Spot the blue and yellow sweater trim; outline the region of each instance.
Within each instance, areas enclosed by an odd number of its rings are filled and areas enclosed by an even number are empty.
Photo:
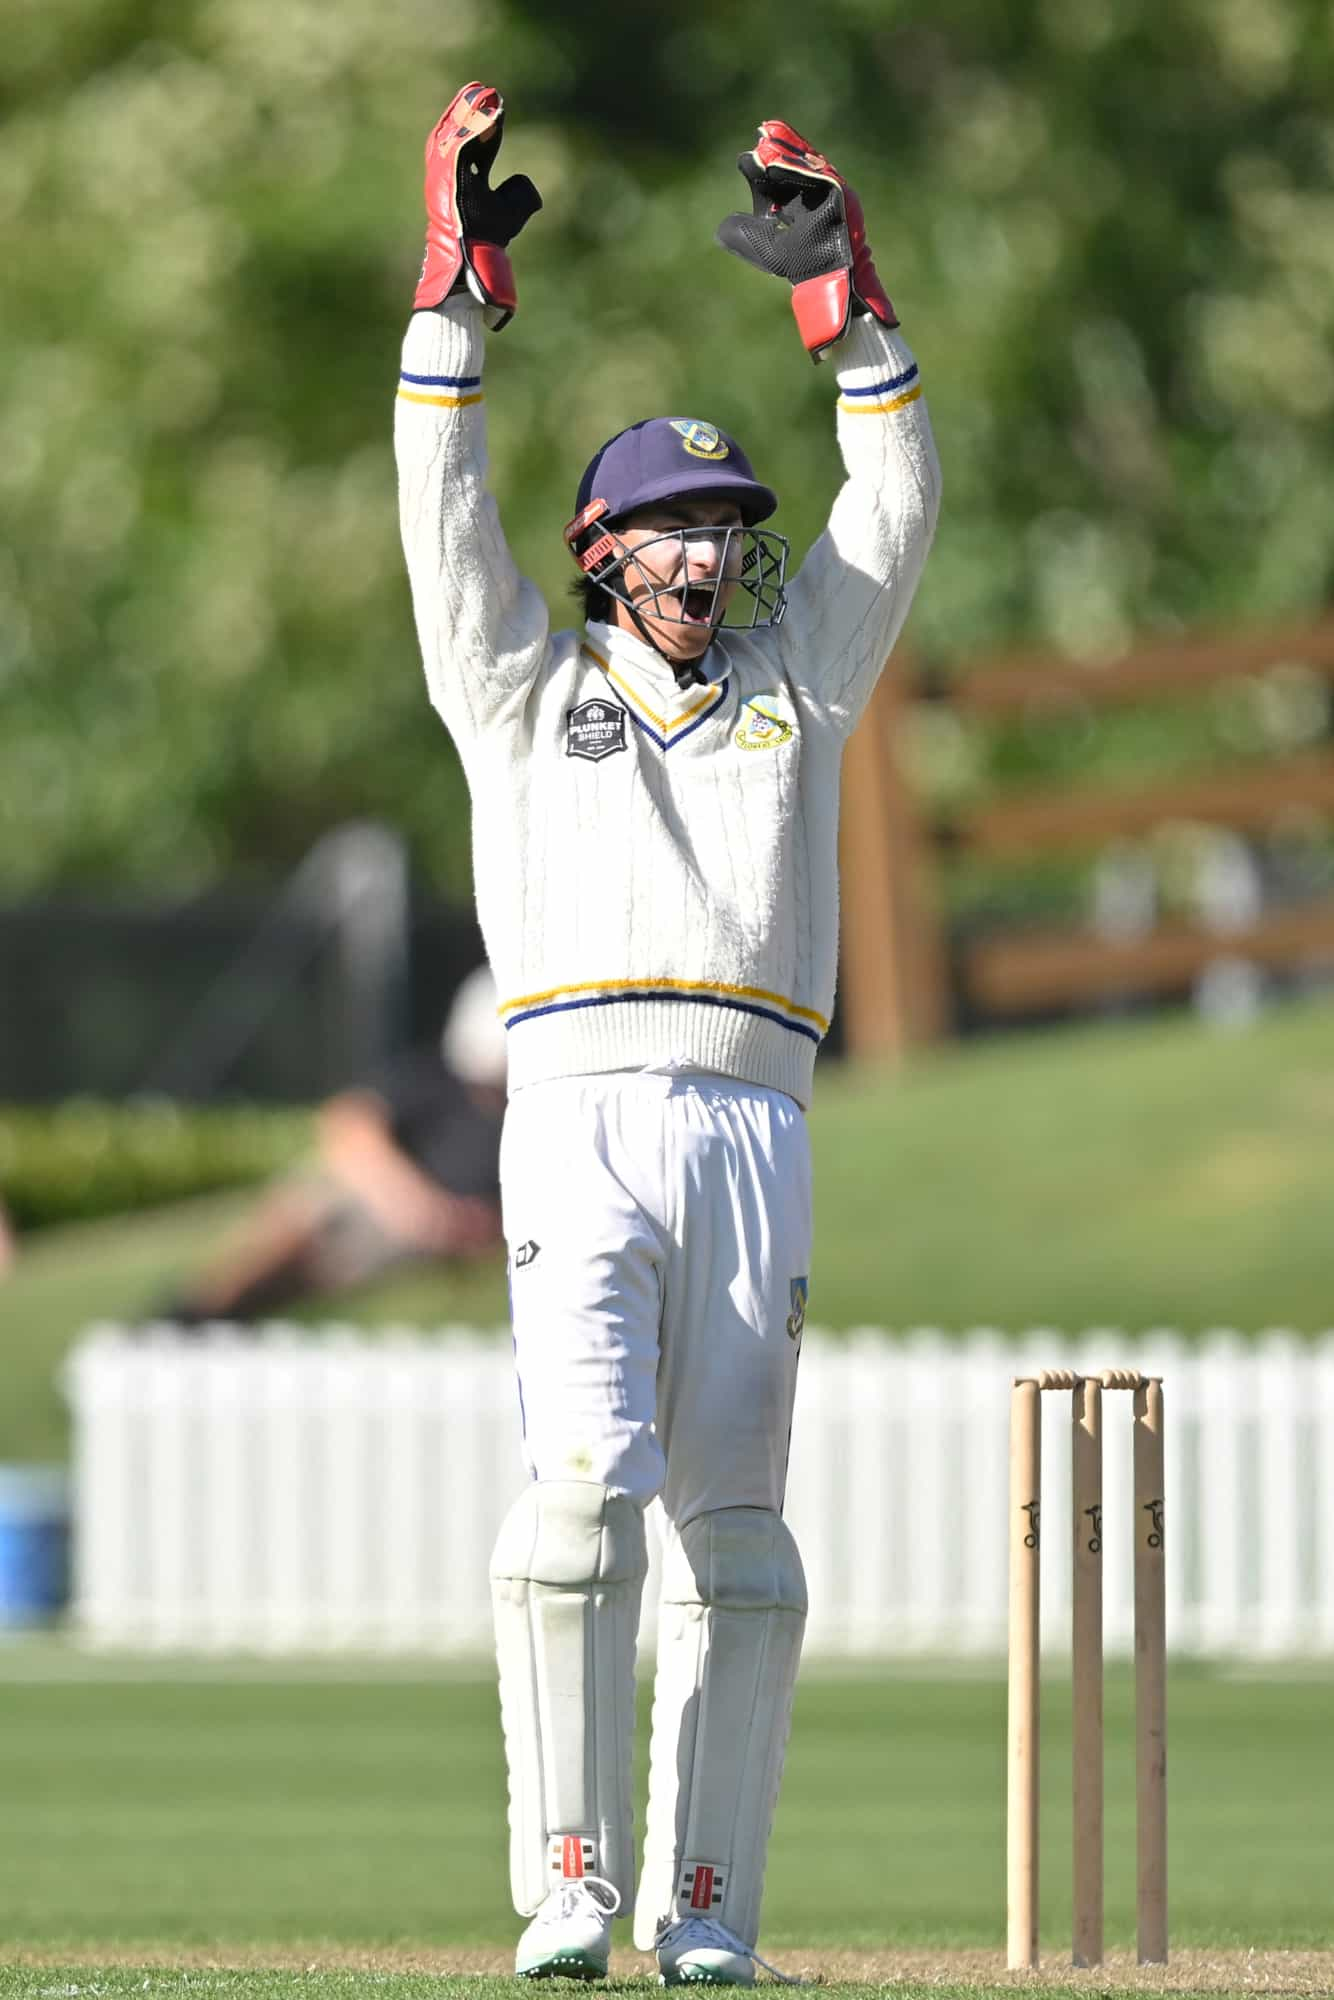
[[[402,372],[399,379],[398,398],[418,404],[444,408],[465,408],[482,403],[481,377],[424,376]]]
[[[844,389],[839,399],[838,408],[851,414],[888,414],[903,408],[919,398],[923,392],[916,363],[901,374],[863,388]]]
[[[710,719],[726,701],[730,684],[728,677],[701,690],[698,698],[677,717],[667,718],[656,713],[638,691],[594,648],[585,642],[581,648],[582,653],[594,662],[625,699],[632,719],[640,730],[662,750],[670,750]]]
[[[506,1029],[545,1015],[637,1001],[671,1001],[712,1006],[748,1013],[772,1021],[819,1044],[829,1027],[828,1018],[779,994],[748,986],[667,978],[623,979],[558,986],[502,1002],[498,1010]]]

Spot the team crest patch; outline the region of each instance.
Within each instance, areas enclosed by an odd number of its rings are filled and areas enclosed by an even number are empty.
[[[749,697],[742,705],[740,721],[734,736],[735,745],[744,750],[770,750],[779,748],[791,741],[795,733],[793,721],[783,714],[779,697],[767,693]]]
[[[567,755],[596,762],[627,747],[626,734],[626,710],[619,705],[604,699],[594,699],[579,704],[567,711]]]
[[[790,1299],[791,1309],[786,1322],[786,1332],[793,1343],[800,1343],[804,1329],[809,1290],[809,1277],[804,1275],[790,1280]]]
[[[722,1905],[728,1870],[722,1865],[700,1861],[689,1861],[683,1868],[678,1882],[677,1905],[679,1910],[706,1914]]]
[[[716,461],[728,458],[731,446],[723,438],[716,427],[706,422],[691,420],[671,420],[671,427],[682,437],[685,450],[695,457]]]

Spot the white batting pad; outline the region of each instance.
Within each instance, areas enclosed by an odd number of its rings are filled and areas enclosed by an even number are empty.
[[[515,1909],[533,1915],[553,1885],[593,1872],[614,1883],[627,1907],[634,1888],[632,1781],[635,1643],[647,1558],[642,1510],[594,1482],[534,1482],[503,1521],[492,1556],[491,1575],[503,1728],[509,1776],[511,1888]]]
[[[664,1558],[644,1862],[635,1915],[636,1947],[649,1951],[662,1924],[690,1914],[714,1916],[748,1945],[756,1943],[767,1848],[781,1777],[807,1608],[805,1579],[795,1541],[779,1514],[753,1507],[702,1514],[669,1538]]]

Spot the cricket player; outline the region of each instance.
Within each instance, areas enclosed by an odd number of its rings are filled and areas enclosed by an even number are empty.
[[[523,175],[490,186],[504,115],[498,91],[477,82],[459,92],[426,143],[426,256],[403,351],[396,429],[403,537],[431,699],[456,741],[471,790],[477,903],[507,1032],[510,1092],[500,1159],[523,1443],[531,1483],[502,1526],[491,1561],[501,1705],[509,1777],[511,1893],[520,1915],[519,1974],[602,1977],[615,1914],[634,1910],[634,1938],[669,1983],[753,1984],[767,1844],[777,1799],[807,1605],[801,1558],[781,1513],[812,1250],[806,1103],[833,1001],[838,921],[836,838],[841,754],[907,614],[937,519],[939,471],[916,365],[870,257],[859,200],[831,165],[785,124],[768,120],[739,162],[753,202],[717,232],[727,250],[789,283],[800,340],[829,374],[846,477],[826,528],[789,584],[786,541],[763,526],[778,504],[735,439],[694,413],[641,419],[600,447],[583,474],[566,537],[583,583],[584,629],[553,632],[538,591],[515,571],[487,485],[483,339],[516,311],[509,245],[541,202]],[[660,1497],[667,1525],[644,1857],[636,1894],[631,1789],[635,1646],[646,1560],[644,1508]]]

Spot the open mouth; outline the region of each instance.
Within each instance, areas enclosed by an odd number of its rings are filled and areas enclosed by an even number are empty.
[[[681,594],[682,622],[691,625],[709,625],[713,622],[715,591],[713,585],[705,586],[690,586]]]

